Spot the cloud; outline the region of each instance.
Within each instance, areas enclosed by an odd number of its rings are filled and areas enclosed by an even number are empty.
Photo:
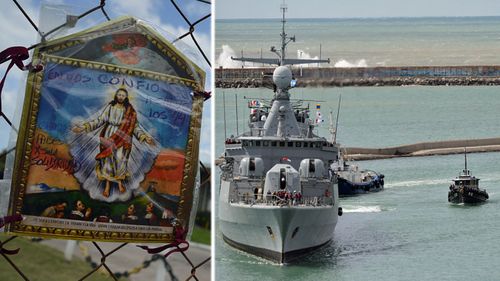
[[[146,21],[151,24],[166,38],[170,41],[172,41],[189,31],[189,27],[176,11],[174,7],[169,2],[154,0],[146,0],[144,1],[128,1],[112,2],[111,9],[121,14],[130,14]],[[204,68],[208,67],[203,57],[199,52],[195,44],[190,36],[185,36],[176,46],[192,60]],[[181,6],[181,10],[185,11],[192,18],[197,19],[210,12],[210,5],[191,0],[187,5]],[[211,48],[211,38],[209,32],[202,32],[198,27],[194,33],[196,39],[206,55],[210,60]],[[205,21],[209,24],[211,19],[206,19]],[[168,9],[168,14],[164,15],[161,13],[165,13]],[[209,8],[202,8],[206,6]]]
[[[2,18],[2,26],[0,30],[2,33],[2,39],[0,42],[0,51],[13,46],[30,46],[36,42],[37,38],[37,33],[22,14],[12,2],[8,3],[3,3],[3,7],[0,10],[0,18]],[[2,103],[2,109],[12,122],[20,117],[20,110],[16,112],[17,93],[20,92],[20,88],[24,88],[25,80],[25,74],[14,66],[9,73],[7,78],[1,95]],[[11,131],[10,128],[2,117],[0,120],[0,150],[5,149],[8,143],[8,139]],[[38,16],[37,7],[30,1],[22,1],[21,4],[25,10],[35,22],[38,22]],[[0,66],[0,77],[5,73],[8,63],[5,63]],[[17,116],[13,115],[17,112]],[[30,61],[24,61],[27,63]]]
[[[139,18],[153,22],[158,23],[162,22],[159,16],[159,11],[158,7],[165,1],[151,0],[144,0],[140,1],[111,1],[107,2],[110,6],[111,9],[121,14],[133,15]]]
[[[200,18],[210,13],[211,11],[211,5],[210,5],[196,1],[190,1],[190,2],[186,4],[183,8],[183,10],[190,19],[195,18]]]

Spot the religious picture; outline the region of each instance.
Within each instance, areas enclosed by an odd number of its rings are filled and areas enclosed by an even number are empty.
[[[23,215],[23,221],[10,225],[8,231],[23,235],[90,240],[136,242],[168,242],[173,240],[176,227],[187,228],[189,220],[193,197],[193,191],[198,161],[198,147],[203,97],[196,93],[203,89],[204,73],[179,53],[170,45],[130,17],[117,22],[105,23],[103,30],[111,29],[114,33],[85,32],[75,38],[60,40],[36,50],[34,55],[44,67],[43,71],[29,75],[22,125],[15,162],[10,213]]]

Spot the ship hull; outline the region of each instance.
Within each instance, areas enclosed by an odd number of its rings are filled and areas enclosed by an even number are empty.
[[[229,245],[249,253],[281,264],[288,263],[321,247],[332,241],[335,227],[338,219],[338,201],[332,206],[292,206],[252,205],[236,203],[229,203],[224,193],[224,185],[230,185],[224,181],[221,190],[221,199],[219,203],[219,225],[224,239]]]
[[[488,198],[488,196],[486,192],[478,191],[479,192],[473,191],[468,191],[462,192],[458,190],[453,190],[448,192],[448,200],[450,203],[461,204],[459,203],[470,204],[474,204],[486,202]]]
[[[345,196],[368,193],[371,192],[377,192],[383,190],[383,184],[378,183],[374,181],[361,183],[355,183],[339,177],[338,179],[339,193],[340,195]]]
[[[239,243],[230,239],[223,234],[222,235],[223,239],[226,243],[235,248],[251,254],[257,256],[282,264],[286,264],[296,260],[301,257],[307,255],[316,250],[323,247],[331,242],[331,239],[323,244],[304,249],[296,250],[283,253],[281,252],[272,251],[267,249],[250,246],[242,243]]]

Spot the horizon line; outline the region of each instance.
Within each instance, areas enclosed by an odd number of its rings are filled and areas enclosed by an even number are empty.
[[[286,20],[295,19],[316,19],[320,20],[327,19],[339,19],[343,20],[350,19],[412,19],[447,18],[495,18],[500,17],[500,15],[465,15],[461,16],[395,16],[373,17],[319,17],[315,18],[303,17],[290,17]],[[271,20],[275,19],[277,20],[281,20],[281,17],[276,17],[270,18],[272,17],[260,18],[252,18],[215,18],[215,21],[222,20]]]

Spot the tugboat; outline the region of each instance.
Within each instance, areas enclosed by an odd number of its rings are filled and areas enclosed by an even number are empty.
[[[283,14],[283,30],[281,34],[281,51],[275,51],[279,58],[278,66],[273,73],[275,91],[269,107],[258,106],[259,110],[252,111],[248,131],[236,136],[232,136],[225,141],[225,149],[220,166],[221,172],[221,181],[219,201],[219,223],[224,241],[234,247],[254,255],[262,257],[281,264],[286,264],[327,244],[333,239],[334,230],[342,210],[339,205],[337,179],[330,166],[338,157],[338,145],[312,133],[314,124],[304,125],[308,122],[299,122],[289,94],[293,75],[287,64],[311,63],[311,60],[285,59],[285,47],[294,37],[288,37],[285,31],[285,16],[286,6],[282,6]],[[270,63],[265,59],[237,58],[238,60]]]
[[[339,166],[335,171],[338,177],[339,193],[340,196],[346,196],[366,193],[371,192],[377,192],[383,190],[384,186],[384,175],[371,170],[360,170],[358,166],[353,164],[343,163],[344,164]]]
[[[453,181],[449,188],[448,197],[449,202],[458,204],[461,203],[472,204],[485,202],[489,197],[488,193],[483,189],[479,189],[479,179],[474,176],[473,177],[467,167],[467,163],[466,148],[465,150],[465,168]]]

